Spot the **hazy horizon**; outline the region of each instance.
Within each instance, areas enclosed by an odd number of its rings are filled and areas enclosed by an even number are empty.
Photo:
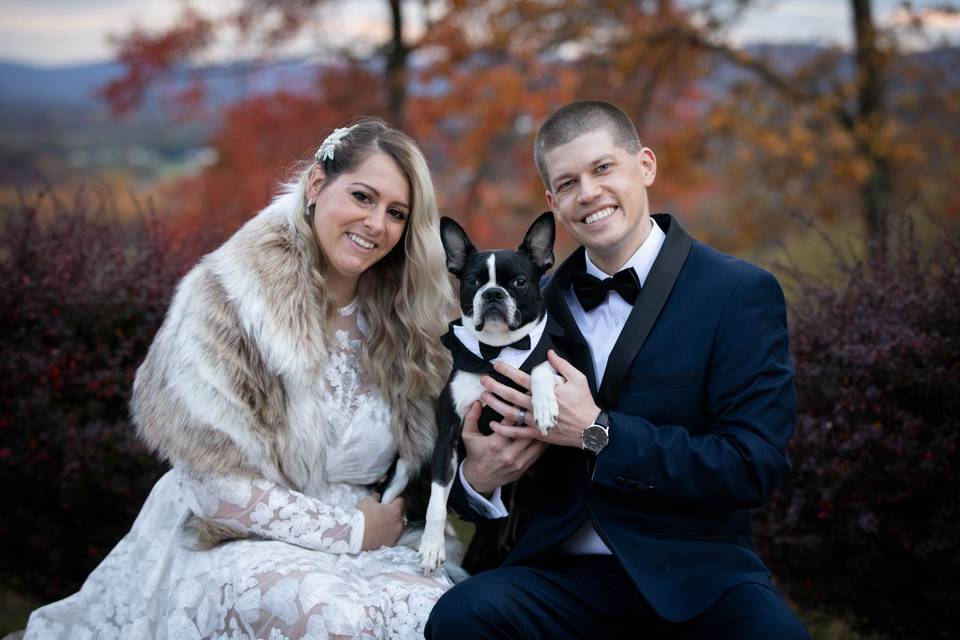
[[[8,0],[0,10],[0,61],[39,67],[62,67],[111,61],[114,57],[110,37],[120,35],[137,26],[149,31],[158,30],[172,23],[180,13],[182,3],[174,0],[88,0],[81,5],[71,0]],[[772,0],[758,3],[730,30],[731,40],[740,45],[760,43],[835,44],[850,46],[851,38],[849,3],[835,0]],[[323,10],[323,18],[330,28],[302,36],[279,51],[281,57],[308,56],[323,48],[323,44],[343,45],[352,42],[368,42],[384,38],[387,34],[386,4],[381,0],[347,0]],[[933,17],[927,25],[937,43],[960,44],[960,15],[942,13]],[[209,61],[223,62],[252,57],[257,49],[234,42],[217,43]],[[874,8],[878,24],[891,24],[902,20],[898,0],[875,0]],[[236,0],[208,0],[202,4],[205,12],[221,13],[236,5]],[[920,0],[913,3],[917,9],[930,9],[943,5],[937,0]],[[407,4],[415,23],[419,4]]]

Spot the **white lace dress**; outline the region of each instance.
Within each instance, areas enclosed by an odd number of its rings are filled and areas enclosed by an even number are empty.
[[[91,574],[78,593],[32,612],[24,639],[260,639],[421,638],[424,623],[435,601],[452,584],[443,569],[427,579],[420,571],[415,549],[401,546],[361,552],[364,518],[355,505],[370,492],[368,485],[385,475],[396,452],[387,403],[374,388],[366,387],[358,373],[358,352],[363,324],[352,305],[341,310],[336,333],[339,348],[332,353],[326,371],[328,417],[338,440],[327,452],[327,485],[320,495],[308,496],[268,481],[195,474],[177,465],[156,483],[130,531]],[[263,538],[232,541],[206,551],[195,550],[195,535],[188,525],[194,514],[221,522]]]

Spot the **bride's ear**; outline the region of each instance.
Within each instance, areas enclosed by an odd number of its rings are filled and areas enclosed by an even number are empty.
[[[311,170],[309,174],[306,192],[306,203],[313,204],[316,202],[318,195],[322,188],[326,178],[324,170],[320,164],[316,164]]]

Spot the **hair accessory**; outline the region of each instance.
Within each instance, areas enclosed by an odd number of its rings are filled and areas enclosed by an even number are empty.
[[[315,154],[315,158],[318,162],[322,162],[334,159],[335,150],[343,139],[356,125],[343,128],[336,128],[322,143]]]

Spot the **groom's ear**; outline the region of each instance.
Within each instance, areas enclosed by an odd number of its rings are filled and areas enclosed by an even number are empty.
[[[550,210],[539,216],[532,224],[518,250],[531,256],[536,267],[542,272],[546,272],[553,266],[555,259],[553,249],[556,231],[554,215]]]
[[[471,253],[477,251],[463,228],[451,218],[445,216],[440,218],[440,231],[441,239],[446,255],[447,270],[458,277]]]

